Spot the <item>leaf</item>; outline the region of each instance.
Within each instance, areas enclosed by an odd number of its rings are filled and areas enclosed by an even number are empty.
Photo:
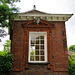
[[[19,9],[14,6],[15,1],[16,2],[19,2],[21,0],[0,0],[0,5],[1,3],[0,8],[0,27],[9,27],[8,23],[10,22],[6,22],[7,19],[8,21],[10,17],[13,18],[15,17],[14,13],[17,12],[18,12]]]

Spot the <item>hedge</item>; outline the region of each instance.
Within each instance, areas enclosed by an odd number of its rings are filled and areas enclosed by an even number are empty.
[[[70,75],[75,75],[75,54],[72,54],[70,59],[69,60],[69,69],[68,67],[69,71],[68,70],[69,74]]]
[[[12,65],[14,61],[13,55],[10,53],[2,51],[0,51],[0,75],[8,75],[9,71],[12,69]]]

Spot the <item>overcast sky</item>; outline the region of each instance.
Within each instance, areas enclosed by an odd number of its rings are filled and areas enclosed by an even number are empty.
[[[51,13],[54,14],[52,13],[59,14],[75,14],[75,0],[21,0],[20,4],[19,2],[15,4],[17,5],[16,6],[20,8],[19,12],[20,11],[21,12],[25,12],[33,9],[33,5],[36,5],[36,10],[42,11],[47,13]],[[73,15],[68,21],[67,20],[65,24],[67,24],[65,26],[66,28],[67,42],[68,47],[72,45],[75,45],[75,15]],[[9,36],[7,36],[6,38],[7,40]],[[1,43],[0,46],[2,46]]]

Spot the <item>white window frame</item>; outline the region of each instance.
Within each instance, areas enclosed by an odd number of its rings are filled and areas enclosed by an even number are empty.
[[[33,63],[43,63],[47,62],[47,32],[29,32],[29,53],[28,62]],[[44,43],[45,42],[44,46],[45,48],[45,52],[44,50],[45,54],[44,57],[45,55],[45,61],[30,61],[30,48],[31,38],[31,34],[37,34],[37,33],[41,34],[45,34],[45,35],[44,39],[45,37],[44,41],[45,39]]]

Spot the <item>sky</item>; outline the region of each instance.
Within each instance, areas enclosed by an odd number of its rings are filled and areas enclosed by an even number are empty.
[[[0,42],[0,51],[1,51],[5,48],[3,46],[6,42],[6,40],[9,40],[9,35],[5,36],[4,38],[2,37],[0,37],[0,38],[2,42]],[[3,28],[4,29],[8,34],[8,28]],[[0,29],[2,29],[1,27]]]
[[[69,20],[65,22],[66,33],[67,39],[67,43],[68,47],[72,45],[75,45],[75,0],[21,0],[21,2],[15,3],[16,7],[20,8],[19,9],[19,12],[25,12],[33,9],[33,5],[36,5],[36,10],[37,10],[48,13],[57,14],[74,14]],[[2,46],[5,42],[5,41],[9,39],[9,36],[4,37],[6,38],[2,38],[2,43],[0,43],[0,49],[3,49],[3,46]]]

